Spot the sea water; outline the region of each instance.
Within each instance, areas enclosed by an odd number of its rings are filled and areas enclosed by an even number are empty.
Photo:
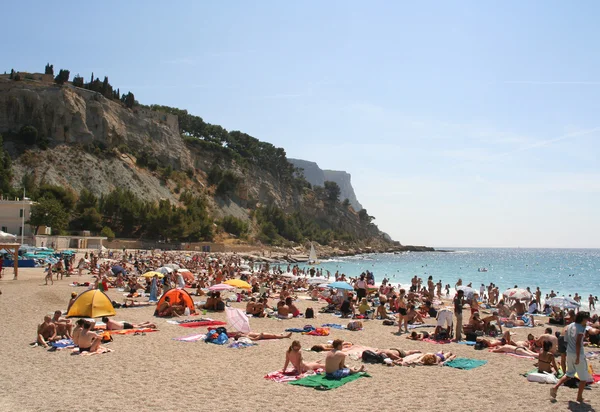
[[[462,279],[464,285],[471,283],[474,289],[479,290],[481,284],[489,285],[491,281],[498,286],[501,291],[517,286],[521,288],[529,287],[533,293],[539,285],[543,298],[553,290],[559,296],[568,296],[577,293],[582,296],[582,303],[587,309],[588,295],[600,296],[600,249],[563,249],[443,248],[453,252],[423,252],[372,254],[333,259],[322,262],[316,267],[331,271],[332,276],[337,271],[349,277],[356,277],[366,270],[373,272],[377,283],[387,276],[393,284],[409,285],[412,277],[416,275],[426,280],[431,274],[435,283],[441,279],[443,285],[450,284],[452,290],[458,279]],[[479,272],[478,268],[486,268],[488,272]]]

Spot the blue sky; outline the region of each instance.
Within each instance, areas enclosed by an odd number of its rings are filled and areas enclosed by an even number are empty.
[[[229,130],[241,130],[286,149],[289,156],[315,161],[323,168],[345,170],[351,173],[357,197],[382,229],[403,243],[449,246],[600,247],[600,167],[597,159],[600,154],[600,56],[598,52],[600,4],[592,1],[570,2],[546,1],[469,2],[465,1],[428,3],[392,1],[210,2],[107,1],[100,4],[64,1],[60,7],[49,7],[46,2],[30,1],[24,30],[23,9],[14,2],[3,7],[3,22],[0,33],[5,40],[0,58],[4,70],[42,71],[47,61],[85,77],[106,75],[122,91],[132,90],[139,101],[181,107]]]

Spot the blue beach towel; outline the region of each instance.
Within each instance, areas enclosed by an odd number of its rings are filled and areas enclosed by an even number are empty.
[[[331,324],[327,323],[329,324],[323,324],[322,327],[327,327],[335,329],[339,329],[341,330],[346,329],[346,326],[345,326],[338,324]]]
[[[458,369],[465,370],[470,370],[484,365],[488,362],[484,360],[471,359],[467,358],[457,358],[444,364],[446,366]]]

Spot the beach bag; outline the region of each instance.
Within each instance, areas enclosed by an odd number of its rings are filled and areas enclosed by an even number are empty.
[[[395,321],[387,319],[383,321],[383,325],[389,326],[393,326],[395,323]]]
[[[466,341],[472,341],[472,342],[476,341],[478,334],[474,332],[470,332],[466,333]]]
[[[104,343],[108,343],[113,341],[113,338],[110,332],[104,332],[103,334],[102,332],[101,342]]]
[[[381,354],[378,354],[374,352],[369,350],[365,350],[362,354],[362,361],[366,363],[383,364],[385,361],[386,356]]]
[[[314,318],[314,309],[311,307],[310,307],[306,309],[305,314],[305,318]]]
[[[485,343],[480,341],[481,342],[476,342],[476,344],[474,346],[474,350],[482,350],[486,347]]]
[[[558,380],[553,374],[545,373],[531,373],[527,376],[527,380],[530,382],[534,382],[550,384],[555,384],[559,381]]]

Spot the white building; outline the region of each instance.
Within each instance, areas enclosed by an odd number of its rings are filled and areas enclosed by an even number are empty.
[[[26,223],[28,221],[31,213],[31,208],[34,202],[30,200],[10,200],[0,199],[0,230],[20,237],[22,233],[22,229],[24,229],[23,235],[27,237],[32,236],[32,231],[30,225],[26,224],[22,227],[23,221],[23,216]]]

